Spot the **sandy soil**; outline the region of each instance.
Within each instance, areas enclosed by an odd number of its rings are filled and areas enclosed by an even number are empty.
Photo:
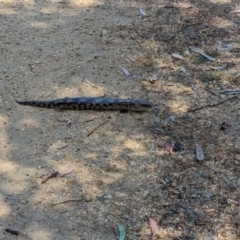
[[[231,240],[240,239],[239,176],[240,165],[239,112],[239,99],[218,92],[227,88],[237,89],[239,84],[239,14],[230,12],[240,7],[229,0],[203,1],[176,1],[150,0],[146,1],[82,0],[1,0],[0,5],[0,45],[1,49],[0,80],[0,239],[65,240],[109,240],[118,239],[117,225],[126,225],[127,239],[149,240],[152,236],[148,217],[155,219],[159,226],[158,239],[178,239]],[[127,113],[95,111],[60,111],[18,105],[14,100],[53,99],[79,96],[110,97],[148,99],[156,107],[148,113]],[[190,46],[198,47],[217,60],[208,61],[198,53],[190,51]],[[205,158],[198,162],[195,153],[195,145],[201,145]],[[18,237],[6,231],[6,227],[20,232]],[[233,48],[223,51],[220,47],[227,43]],[[171,53],[181,54],[185,59],[174,58]],[[213,70],[212,67],[227,65],[221,70]],[[127,77],[122,68],[127,69],[132,75]],[[47,180],[47,176],[55,172],[59,174]],[[148,16],[143,16],[139,11],[140,6]]]

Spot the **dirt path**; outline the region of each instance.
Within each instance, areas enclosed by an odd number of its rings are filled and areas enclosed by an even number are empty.
[[[239,100],[235,99],[215,106],[210,105],[226,100],[228,96],[218,94],[219,88],[238,88],[238,80],[233,77],[238,73],[239,41],[235,33],[239,18],[230,12],[239,6],[227,3],[204,1],[197,2],[179,1],[142,1],[48,0],[31,0],[21,1],[5,0],[0,2],[0,45],[1,49],[0,80],[0,239],[15,239],[13,234],[5,232],[6,228],[17,230],[21,233],[16,239],[53,240],[79,239],[108,240],[118,239],[117,226],[121,224],[127,227],[127,239],[151,239],[151,230],[147,216],[157,220],[160,228],[159,239],[240,239],[239,190]],[[52,99],[78,96],[110,97],[147,99],[155,105],[156,109],[144,114],[94,111],[58,111],[17,105],[15,100]],[[189,52],[189,46],[201,47],[206,52],[216,58],[216,62],[211,62],[195,53]],[[197,161],[194,153],[196,144],[202,145],[205,156],[204,162]],[[231,42],[235,51],[218,51],[218,45]],[[227,63],[227,68],[216,74],[212,67]],[[165,146],[172,141],[177,142],[171,155]],[[170,55],[175,52],[185,56],[184,60],[175,59]],[[58,175],[42,183],[47,176],[57,171]],[[147,16],[140,15],[139,7],[143,8]],[[206,105],[202,110],[188,111]],[[170,116],[174,121],[169,123],[165,120]],[[127,69],[132,76],[126,76]],[[92,131],[104,122],[102,126]]]

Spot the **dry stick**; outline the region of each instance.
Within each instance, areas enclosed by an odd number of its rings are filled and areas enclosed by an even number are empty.
[[[56,177],[58,175],[58,171],[57,171],[53,173],[52,173],[49,175],[44,179],[43,179],[41,183],[44,183],[51,178]]]
[[[52,206],[65,203],[72,202],[81,201],[84,199],[80,198],[78,199],[71,199],[64,201],[56,203],[54,203],[47,206]]]
[[[209,107],[214,107],[218,105],[220,105],[228,101],[234,100],[238,98],[239,97],[235,96],[234,97],[227,99],[223,101],[219,102],[215,104],[210,105],[206,105],[195,109],[189,109],[188,112],[192,112],[196,111]]]
[[[55,149],[60,150],[65,148],[69,145],[67,144],[61,147]]]
[[[96,119],[96,117],[89,119],[82,122],[82,124],[89,122],[90,122]]]
[[[89,133],[87,134],[87,138],[88,137],[96,131],[96,130],[109,121],[110,120],[107,120],[105,121],[95,128]]]
[[[83,80],[89,85],[94,88],[97,88],[95,85],[88,80],[86,79]]]
[[[20,232],[9,228],[6,228],[5,231],[15,235],[20,235]]]
[[[157,90],[147,90],[148,92],[157,93],[163,93],[165,91]]]
[[[73,169],[68,172],[61,175],[60,177],[63,177],[73,172],[74,171],[76,170],[74,169]]]
[[[205,90],[218,97],[221,98],[218,93],[216,93],[213,91],[207,88],[205,88]]]
[[[164,41],[168,40],[167,41],[172,40],[177,36],[177,33],[179,33],[187,29],[188,28],[198,25],[203,24],[201,23],[197,23],[195,24],[191,24],[182,28],[174,33],[174,35],[169,37],[163,40],[166,40]]]
[[[97,117],[93,117],[93,118],[86,120],[80,123],[82,123],[82,124],[93,121],[93,120],[97,119]],[[101,114],[99,118],[101,118],[103,114]]]

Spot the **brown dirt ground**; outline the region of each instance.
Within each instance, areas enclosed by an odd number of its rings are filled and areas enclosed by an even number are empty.
[[[67,240],[83,239],[90,240],[107,240],[118,239],[117,224],[125,225],[127,229],[127,239],[151,239],[151,230],[147,216],[156,219],[160,228],[159,239],[178,239],[231,240],[240,239],[239,175],[240,171],[239,109],[240,105],[238,98],[221,103],[232,96],[218,94],[220,89],[229,88],[238,89],[239,78],[235,77],[239,70],[239,32],[240,14],[230,12],[239,7],[237,1],[223,0],[185,0],[181,1],[153,0],[141,1],[115,0],[1,0],[0,5],[0,45],[1,49],[0,82],[0,239]],[[50,99],[66,97],[101,96],[148,99],[156,106],[155,110],[144,114],[130,113],[85,111],[59,111],[16,105],[15,99]],[[208,54],[216,58],[214,62],[208,61],[197,53],[189,51],[190,46],[200,47]],[[183,148],[170,154],[165,146],[172,141],[179,142]],[[195,157],[195,145],[201,145],[206,158],[200,162]],[[232,51],[220,51],[218,47],[225,43],[232,43]],[[124,76],[122,66],[138,76],[134,79]],[[6,228],[17,230],[22,234],[17,237],[5,232]],[[58,170],[58,176],[41,183],[46,176]],[[217,71],[211,67],[228,63],[228,68]],[[173,58],[171,53],[178,53],[185,56],[184,60]],[[107,119],[108,121],[89,136],[91,131]],[[139,14],[139,6],[148,14],[145,18]],[[172,115],[177,118],[168,124],[165,119]],[[70,120],[74,123],[68,128],[63,120]],[[188,111],[206,105],[202,110]]]

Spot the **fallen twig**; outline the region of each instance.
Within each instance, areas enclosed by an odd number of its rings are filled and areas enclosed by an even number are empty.
[[[75,169],[71,169],[73,170],[70,170],[67,172],[61,175],[60,177],[63,177],[73,172],[74,170],[75,172]]]
[[[210,107],[214,107],[222,104],[228,101],[234,100],[237,99],[237,96],[234,96],[234,97],[227,99],[223,101],[219,102],[215,104],[204,105],[204,106],[194,109],[189,109],[188,112],[192,112],[200,110],[206,108]]]
[[[187,29],[188,28],[192,28],[190,27],[196,26],[201,24],[203,23],[195,23],[197,24],[192,24],[185,26],[182,28],[178,30],[174,33],[175,34],[163,40],[168,41],[173,40],[177,35],[178,37],[178,33],[180,33]]]
[[[70,127],[71,125],[72,123],[73,125],[73,121],[70,119],[58,119],[60,118],[56,119],[60,122],[65,122],[66,123],[66,127]]]
[[[89,80],[85,79],[83,80],[89,85],[94,88],[98,88],[94,85],[96,84],[91,83]]]
[[[165,91],[157,90],[147,90],[148,92],[157,93],[163,93]]]
[[[58,150],[60,150],[65,148],[69,145],[67,144],[61,147],[55,148]]]
[[[219,92],[219,94],[224,94],[229,95],[240,94],[240,89],[226,89],[224,90]]]
[[[83,123],[91,122],[92,121],[96,119],[96,117],[89,119],[82,122]]]
[[[109,121],[110,120],[107,120],[105,121],[92,130],[92,131],[87,134],[87,138],[88,137],[93,134],[96,130]]]
[[[206,88],[204,89],[215,96],[219,97],[220,98],[219,94],[216,92],[215,92],[212,90],[208,88]]]
[[[16,235],[20,235],[20,232],[18,231],[7,228],[6,227],[5,231],[12,234]]]
[[[49,175],[44,179],[43,179],[41,183],[44,183],[51,178],[56,177],[58,175],[58,171],[57,171],[53,173],[52,173]]]
[[[84,199],[80,198],[78,199],[71,199],[60,202],[54,203],[47,206],[52,206],[65,203],[72,202],[81,201]]]

